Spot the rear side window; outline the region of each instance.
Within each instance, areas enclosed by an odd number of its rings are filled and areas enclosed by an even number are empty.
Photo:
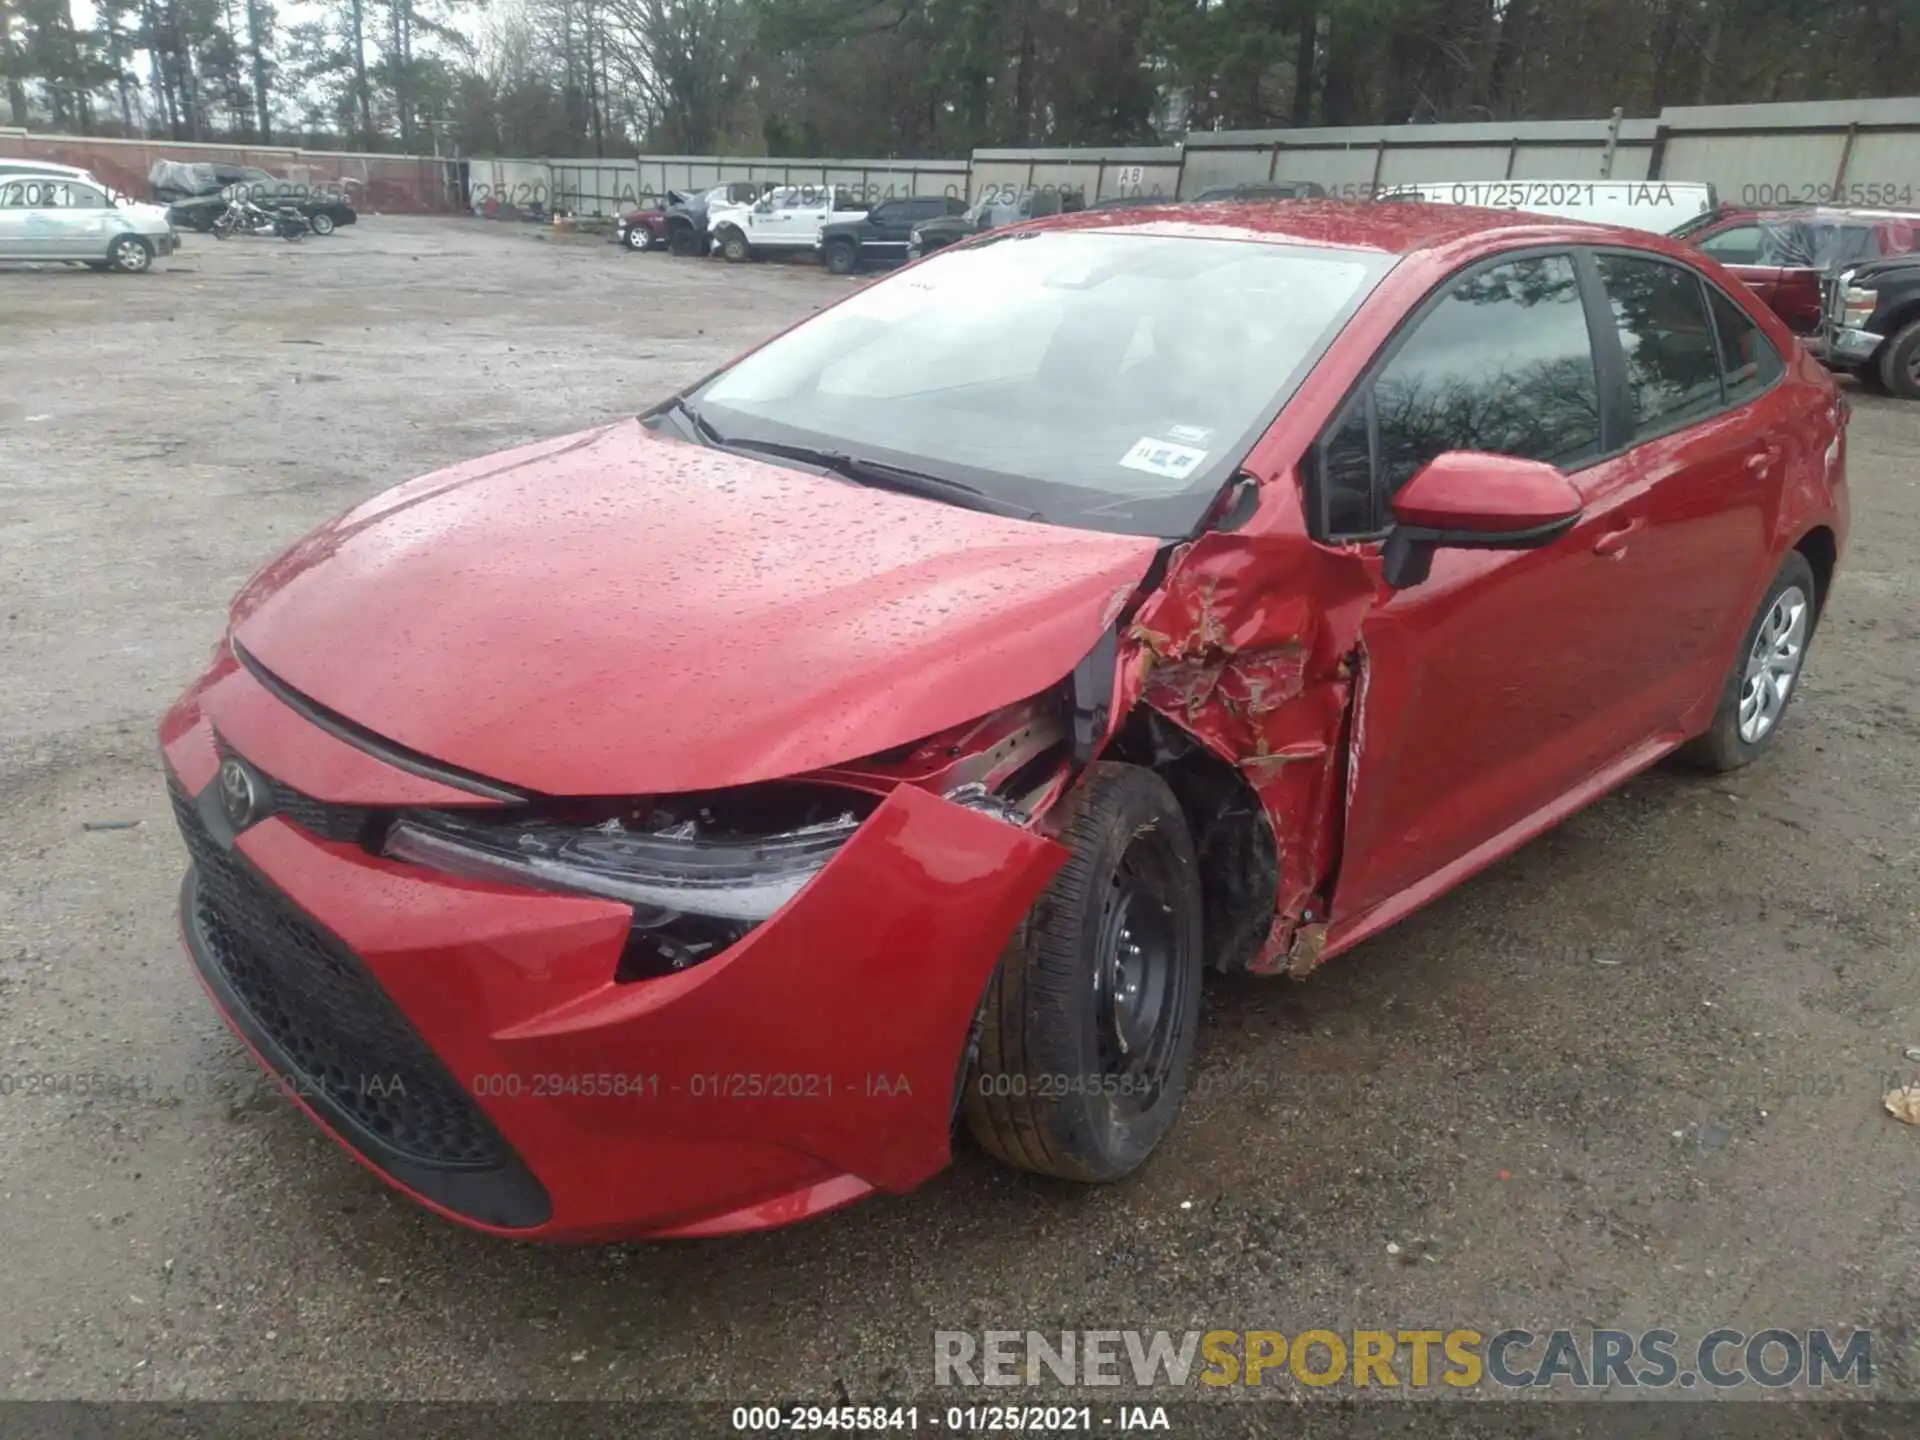
[[[1599,394],[1591,342],[1575,268],[1567,255],[1549,255],[1502,262],[1463,276],[1421,317],[1386,366],[1353,399],[1321,449],[1320,470],[1329,534],[1365,534],[1385,526],[1389,498],[1425,464],[1448,450],[1478,450],[1535,459],[1570,469],[1599,454],[1601,434]]]
[[[1716,288],[1708,285],[1707,290],[1716,335],[1725,390],[1725,401],[1728,406],[1739,406],[1769,387],[1784,373],[1784,362],[1760,328],[1730,299]]]
[[[1628,398],[1637,433],[1643,436],[1676,426],[1718,408],[1721,402],[1720,357],[1708,318],[1702,282],[1691,270],[1652,259],[1603,253],[1596,261],[1612,310],[1626,364]]]
[[[1740,225],[1700,241],[1699,248],[1724,265],[1754,265],[1762,263],[1763,237],[1761,227],[1757,225]]]

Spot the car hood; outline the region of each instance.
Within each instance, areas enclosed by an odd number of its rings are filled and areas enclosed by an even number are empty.
[[[233,607],[233,639],[288,688],[392,742],[450,765],[540,793],[641,795],[720,788],[805,772],[905,744],[1041,690],[1062,678],[1095,643],[1149,567],[1158,541],[1007,519],[792,470],[660,437],[631,421],[459,465],[394,489],[314,533],[252,579]]]
[[[1920,256],[1910,255],[1902,255],[1876,258],[1845,267],[1844,273],[1851,275],[1853,284],[1862,284],[1894,277],[1904,278],[1911,275],[1920,275]]]

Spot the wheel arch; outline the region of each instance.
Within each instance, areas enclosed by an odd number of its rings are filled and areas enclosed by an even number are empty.
[[[1817,591],[1815,602],[1816,615],[1823,615],[1838,561],[1838,541],[1835,532],[1826,524],[1815,526],[1802,535],[1792,548],[1806,559],[1813,573]]]
[[[1224,971],[1245,970],[1259,953],[1272,930],[1280,891],[1281,861],[1278,839],[1259,795],[1242,771],[1212,750],[1200,738],[1142,700],[1124,718],[1100,758],[1134,764],[1157,773],[1169,786],[1187,820],[1200,870],[1203,949],[1209,968]]]

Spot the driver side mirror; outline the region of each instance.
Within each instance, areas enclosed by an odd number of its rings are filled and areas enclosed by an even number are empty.
[[[1543,462],[1490,453],[1455,451],[1441,454],[1418,471],[1392,498],[1393,524],[1386,537],[1383,553],[1383,579],[1395,589],[1405,589],[1428,579],[1433,551],[1440,548],[1515,550],[1541,548],[1555,541],[1579,520],[1584,506],[1580,493],[1561,470]]]

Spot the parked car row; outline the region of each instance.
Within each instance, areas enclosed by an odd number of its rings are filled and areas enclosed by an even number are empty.
[[[1920,300],[1907,304],[1920,280],[1920,265],[1900,261],[1920,250],[1920,214],[1810,206],[1751,207],[1722,204],[1709,184],[1679,181],[1530,180],[1423,183],[1378,191],[1375,201],[1470,206],[1618,226],[1671,237],[1722,263],[1760,298],[1815,355],[1897,395],[1920,398]],[[813,253],[832,274],[850,275],[870,267],[916,259],[995,229],[1073,211],[1120,212],[1158,207],[1324,199],[1327,191],[1314,181],[1281,180],[1211,187],[1184,201],[1156,195],[1118,195],[1087,204],[1079,193],[1048,187],[988,187],[970,205],[953,196],[907,196],[864,205],[839,187],[730,183],[696,194],[675,193],[621,216],[612,239],[630,249],[668,248],[677,255],[718,254],[736,263],[766,255]]]
[[[1088,204],[1081,193],[1056,187],[990,187],[970,205],[957,195],[916,195],[866,202],[844,187],[794,186],[733,182],[694,194],[674,191],[618,216],[610,241],[630,250],[666,249],[683,257],[714,253],[736,263],[767,255],[812,252],[831,273],[849,275],[869,267],[913,259],[961,239],[1022,221],[1084,209],[1107,210],[1168,204],[1170,198],[1157,195],[1118,196]],[[1327,192],[1312,182],[1278,181],[1211,188],[1183,203],[1318,198]]]

